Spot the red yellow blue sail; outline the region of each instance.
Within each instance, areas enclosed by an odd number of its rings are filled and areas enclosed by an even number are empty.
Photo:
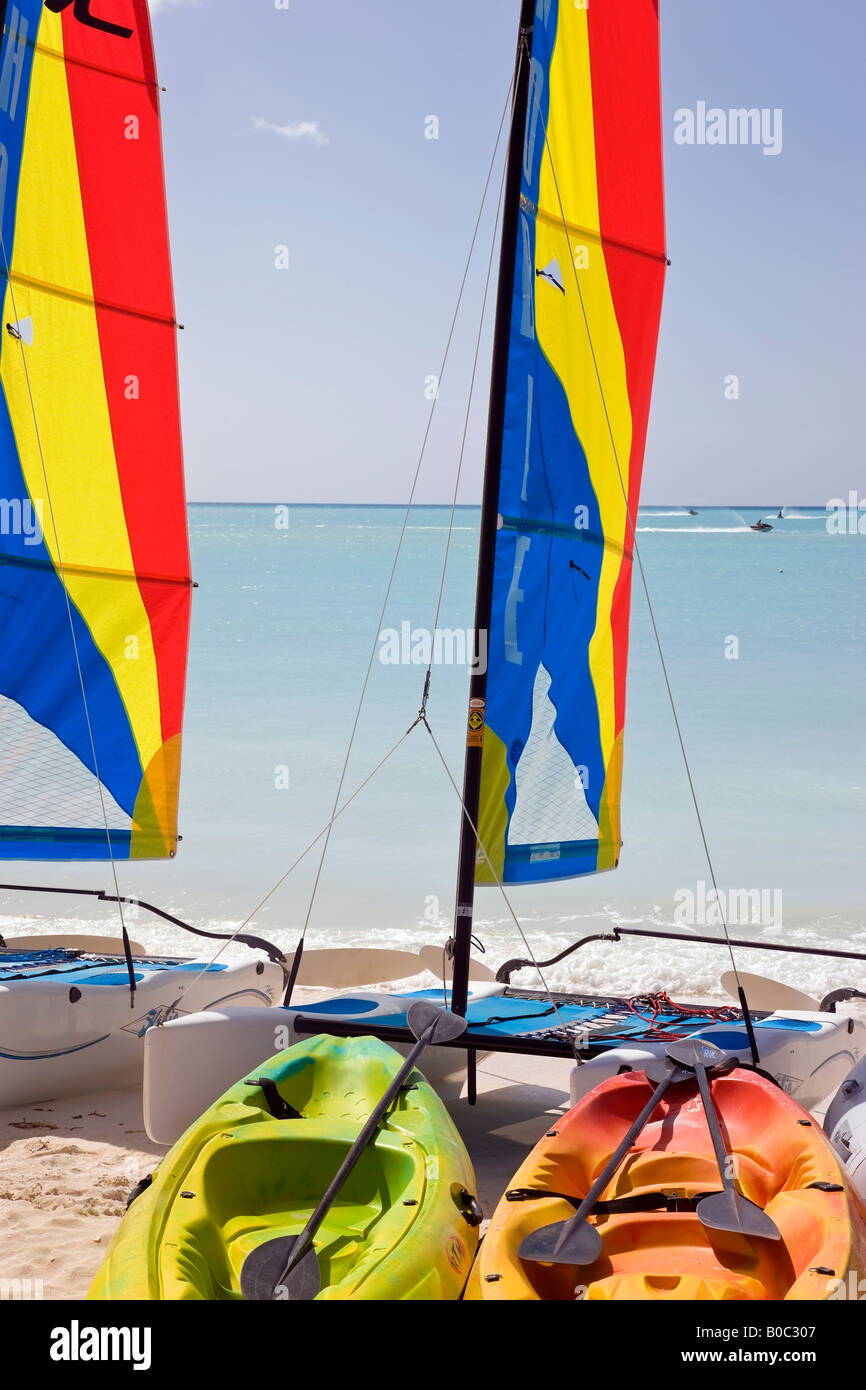
[[[177,385],[176,326],[169,255],[157,86],[147,0],[6,0],[0,54],[0,273],[4,291],[0,333],[0,858],[97,859],[112,856],[160,858],[174,854],[191,587]]]
[[[508,357],[488,661],[478,833],[492,864],[478,851],[476,882],[526,883],[595,872],[616,866],[621,845],[620,806],[633,532],[638,502],[666,262],[662,173],[658,13],[656,0],[537,0],[531,31],[525,37],[529,84]]]

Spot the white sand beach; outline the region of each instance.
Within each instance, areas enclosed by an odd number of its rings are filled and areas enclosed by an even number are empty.
[[[141,1092],[139,1088],[47,1101],[31,1106],[0,1109],[0,1285],[6,1297],[17,1295],[16,1281],[30,1281],[23,1292],[48,1300],[83,1299],[124,1210],[128,1192],[139,1178],[153,1169],[164,1151],[149,1143],[143,1126]]]

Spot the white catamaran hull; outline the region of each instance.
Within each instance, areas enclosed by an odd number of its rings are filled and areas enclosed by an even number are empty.
[[[866,1203],[866,1057],[852,1069],[840,1087],[827,1111],[824,1128],[844,1165],[851,1184]]]
[[[754,1023],[761,1068],[768,1073],[807,1110],[820,1106],[832,1093],[866,1050],[866,1026],[860,1021],[836,1014],[793,1010],[784,1013],[776,1012]],[[603,1081],[627,1068],[640,1070],[653,1058],[665,1055],[664,1041],[648,1041],[635,1045],[615,1048],[587,1061],[573,1071],[570,1088],[572,1105]],[[713,1042],[730,1056],[747,1064],[752,1061],[746,1029],[742,1024],[721,1023],[701,1029],[696,1035]],[[864,1130],[866,1126],[866,1108],[864,1104]]]
[[[266,1016],[257,1011],[225,1007],[179,1018],[150,1030],[145,1040],[144,1095],[145,1128],[152,1142],[169,1146],[228,1088],[277,1053],[296,1042],[291,1020],[298,1014],[322,1020],[322,1032],[327,1032],[327,1022],[337,1016],[344,1022],[366,1021],[387,1024],[387,1018],[405,1010],[408,999],[377,992],[353,992],[338,1015],[332,1000],[319,1010],[314,1004],[297,1009],[281,1007]],[[425,1077],[446,1101],[457,1097],[466,1077],[466,1055],[461,1049],[434,1047],[426,1049],[422,1067]],[[494,984],[474,984],[469,998],[501,994],[504,986]],[[405,1054],[410,1049],[397,1044],[397,1050]]]
[[[179,958],[135,958],[136,992],[132,1000],[127,967],[123,957],[79,957],[68,962],[68,968],[34,963],[25,977],[8,978],[23,962],[0,949],[0,1106],[22,1105],[81,1092],[123,1087],[141,1081],[145,1033],[173,1005],[179,1014],[230,1004],[240,1011],[258,1012],[280,1000],[284,974],[278,965],[253,959],[239,964],[208,966]]]
[[[144,1110],[146,1131],[153,1142],[169,1145],[223,1092],[274,1054],[297,1041],[292,1026],[295,1015],[321,1019],[322,1031],[327,1033],[329,1022],[369,1023],[372,1031],[404,1013],[411,996],[357,991],[299,1008],[280,1008],[269,1015],[228,1007],[171,1020],[149,1032],[145,1043]],[[866,1050],[866,1024],[831,1013],[790,1011],[773,1013],[754,1022],[762,1067],[808,1110],[826,1100]],[[603,1080],[627,1068],[640,1069],[652,1058],[665,1055],[665,1040],[637,1041],[609,1047],[573,1070],[571,1104]],[[426,1077],[446,1101],[457,1097],[466,1075],[466,1057],[461,1049],[430,1047],[422,1064]],[[695,1034],[712,1040],[731,1056],[751,1060],[745,1025],[730,1022],[702,1027]],[[470,1003],[489,1000],[495,1013],[497,997],[505,1002],[503,984],[477,982],[470,991]]]

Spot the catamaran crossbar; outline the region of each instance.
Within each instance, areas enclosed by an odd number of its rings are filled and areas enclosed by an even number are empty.
[[[645,937],[675,941],[681,944],[708,944],[728,947],[728,941],[722,937],[699,935],[687,935],[655,929],[615,927],[610,932],[591,935],[582,938],[549,960],[535,962],[530,960],[515,958],[506,961],[496,973],[496,980],[501,983],[508,983],[512,974],[521,969],[550,967],[560,962],[590,942],[597,941],[619,942],[623,936]],[[738,949],[751,949],[866,961],[866,953],[819,947],[772,943],[736,938],[735,943]]]
[[[77,888],[12,884],[0,884],[0,892],[45,893],[90,897],[105,903],[124,904],[139,908],[181,929],[197,936],[218,940],[234,941],[265,952],[271,960],[285,966],[285,954],[277,947],[260,937],[249,934],[236,934],[215,932],[196,927],[152,904],[135,898],[108,894],[102,890],[90,890]],[[0,934],[0,948],[6,944]]]

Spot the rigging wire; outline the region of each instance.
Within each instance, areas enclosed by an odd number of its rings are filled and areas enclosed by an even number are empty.
[[[544,975],[518,917],[512,905],[507,892],[489,856],[476,824],[469,814],[463,795],[450,769],[438,742],[425,716],[419,716],[430,737],[450,783],[456,794],[463,812],[468,820],[478,846],[493,877],[535,969],[541,980],[543,988],[561,1027],[571,1043],[575,1054],[575,1059],[579,1065],[582,1061],[578,1053],[577,1040],[572,1038],[559,1010],[558,1005]]]
[[[450,554],[456,510],[477,373],[484,323],[497,244],[497,234],[502,214],[506,171],[504,167],[500,184],[496,218],[488,263],[480,318],[456,472],[442,569],[432,630],[434,638],[438,628]],[[449,779],[456,792],[463,811],[517,928],[561,1026],[565,1025],[530,944],[523,930],[503,884],[496,873],[455,780],[427,721],[426,710],[431,687],[432,667],[432,650],[431,659],[426,672],[419,717],[426,727]],[[445,964],[448,946],[443,947],[443,997],[447,1001],[446,970]],[[519,85],[523,61],[523,52],[521,52],[514,83],[515,87]]]
[[[427,447],[438,400],[438,386],[444,375],[489,190],[514,85],[512,79],[503,109],[480,203],[440,369],[423,439],[379,616],[362,687],[335,796],[331,822],[326,833],[302,930],[299,947],[302,951],[330,841],[331,827],[343,788],[375,660],[379,638],[390,598]]]
[[[113,849],[103,784],[99,769],[95,740],[78,644],[75,631],[72,603],[67,583],[56,518],[31,381],[26,357],[24,341],[18,333],[9,334],[18,340],[25,382],[27,390],[53,534],[59,575],[62,582],[75,662],[81,693],[84,713],[106,838],[108,852],[128,966],[130,958],[128,936],[120,894],[119,880]],[[14,321],[19,322],[13,282],[4,239],[0,230],[0,243]],[[131,1003],[133,1008],[136,988],[134,970],[129,968]]]
[[[441,574],[432,628],[433,641],[438,630],[453,536],[459,490],[461,480],[471,412],[490,286],[496,251],[498,230],[503,211],[504,191],[507,168],[504,164],[497,202],[497,210],[487,268],[467,401],[454,484]],[[422,710],[426,708],[432,674],[433,655],[431,647],[431,659],[426,672],[422,705]],[[513,86],[520,82],[518,70]]]
[[[227,947],[234,942],[285,882],[297,867],[327,833],[335,822],[349,807],[410,735],[421,720],[420,714],[366,777],[292,863],[282,876],[269,890],[236,930],[225,937],[222,945],[181,992],[169,1008],[173,1009],[190,989],[203,977],[212,964],[216,962]]]
[[[570,260],[607,427],[631,536],[633,551],[637,562],[661,667],[709,873],[720,909],[720,916],[738,989],[743,992],[726,918],[718,890],[714,866],[673,692],[638,541],[636,525],[632,513],[617,447],[576,264],[572,248],[568,222],[566,217],[549,140],[546,120],[536,90],[533,94],[544,136],[544,148],[549,162]],[[527,40],[523,36],[524,51],[529,55]]]
[[[324,841],[300,938],[294,954],[293,974],[296,974],[318,889],[333,825],[357,794],[384,764],[418,723],[418,718],[347,802],[340,806],[340,800],[375,660],[379,638],[393,587],[397,569],[431,431],[438,398],[438,390],[432,401],[391,567],[349,739],[330,819],[317,836],[271,888],[238,929],[242,931],[279,889],[301,861],[324,836]],[[513,96],[514,76],[510,80],[486,177],[438,376],[439,384],[444,376],[462,303],[505,124]],[[212,964],[226,947],[222,947],[208,964]],[[289,992],[294,981],[290,979]],[[197,976],[187,988],[196,982]]]
[[[448,567],[459,488],[460,484],[484,324],[497,243],[497,234],[503,210],[505,180],[507,171],[504,167],[500,186],[497,214],[487,269],[480,321],[476,343],[467,404],[453,492],[448,531],[433,626],[434,637],[438,627]],[[507,910],[514,921],[529,956],[562,1027],[564,1023],[537,959],[525,934],[505,888],[494,868],[474,822],[467,809],[464,798],[427,721],[426,709],[430,691],[432,672],[432,655],[427,669],[419,717],[426,727],[472,831],[504,900]],[[513,91],[518,87],[523,68],[524,53],[521,49],[513,83]],[[443,995],[447,1000],[445,957],[447,942],[443,952]]]
[[[507,167],[504,163],[497,202],[497,209],[488,261],[485,283],[460,447],[452,497],[444,554],[434,617],[431,630],[432,636],[430,660],[426,670],[419,718],[427,725],[426,713],[431,687],[436,635],[438,630],[453,536],[457,505],[482,338],[500,219],[502,215],[504,191]],[[443,1006],[447,1011],[450,1007],[447,984],[450,940],[443,943],[441,967]],[[474,658],[479,660],[479,652],[475,651]],[[479,641],[479,634],[475,633],[475,642]]]

